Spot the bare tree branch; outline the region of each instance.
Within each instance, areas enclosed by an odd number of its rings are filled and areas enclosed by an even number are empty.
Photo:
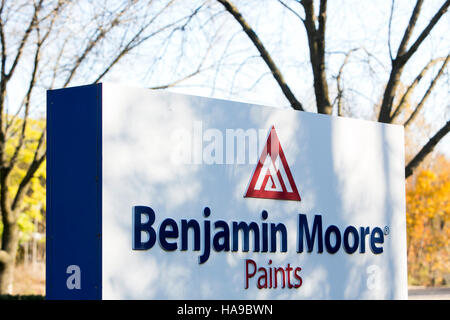
[[[448,55],[437,74],[431,82],[427,90],[419,103],[406,121],[405,120],[404,126],[407,127],[415,118],[422,108],[432,91],[437,81],[443,73],[450,59],[450,55]]]
[[[391,27],[392,23],[393,15],[395,4],[395,0],[392,0],[391,5],[389,20],[388,25],[388,49],[390,57],[391,63],[393,60],[393,58],[391,44]]]
[[[119,20],[130,7],[126,6],[121,10],[120,10],[112,21],[104,28],[100,27],[96,36],[94,39],[89,40],[86,46],[83,50],[81,54],[76,60],[65,81],[62,87],[66,87],[68,86],[79,67],[89,54],[111,30],[120,25]]]
[[[391,60],[391,64],[392,66],[388,82],[385,89],[383,98],[378,119],[378,121],[386,123],[390,123],[392,121],[390,117],[393,103],[402,72],[406,61],[399,60],[399,56],[403,55],[406,49],[406,47],[414,29],[424,0],[417,0],[416,4],[412,13],[407,27],[403,35],[401,42],[397,51],[396,58]]]
[[[23,104],[25,107],[24,114],[22,118],[21,130],[18,143],[9,162],[9,164],[5,165],[7,168],[6,174],[10,173],[16,163],[19,153],[23,146],[25,140],[25,136],[28,123],[28,120],[31,102],[31,95],[35,87],[36,81],[36,77],[38,69],[40,65],[40,60],[41,50],[45,42],[48,38],[53,28],[56,19],[63,5],[63,2],[58,2],[53,10],[49,14],[46,18],[51,16],[51,20],[49,25],[46,31],[42,37],[40,34],[40,29],[38,24],[35,28],[37,35],[37,40],[35,52],[32,66],[33,66],[30,79],[28,84],[28,88],[25,96]],[[15,120],[16,116],[11,119],[11,125]],[[5,135],[7,135],[8,126],[5,130]]]
[[[414,90],[423,78],[428,70],[437,63],[443,61],[445,61],[445,58],[441,57],[442,58],[438,58],[430,60],[427,64],[417,76],[414,80],[407,88],[405,92],[402,96],[399,103],[391,116],[392,122],[396,119],[402,110],[410,95]]]
[[[208,69],[210,69],[213,67],[205,67],[204,69],[203,65],[207,58],[214,43],[210,43],[209,47],[207,49],[195,71],[179,79],[167,84],[151,87],[148,89],[165,89],[176,86],[185,81],[191,78]]]
[[[158,29],[143,37],[140,37],[148,27],[171,5],[173,1],[169,1],[167,5],[160,10],[152,19],[141,28],[135,34],[109,64],[99,76],[95,79],[93,83],[97,83],[127,54],[135,48],[150,38],[153,37],[162,32],[176,26],[181,22],[186,20],[185,24],[179,28],[184,28],[194,15],[196,15],[203,6],[203,4],[196,8],[191,14],[176,21],[168,24]]]
[[[407,46],[409,41],[417,22],[421,9],[424,0],[417,0],[416,4],[411,15],[407,28],[406,28],[402,38],[401,42],[397,51],[397,58],[402,55],[403,55],[406,50],[406,46]]]
[[[304,22],[304,18],[301,17],[299,13],[298,13],[284,2],[285,1],[279,0],[278,1],[281,5],[287,9],[292,13],[298,18],[302,21]]]
[[[411,47],[407,50],[407,46],[414,29],[424,0],[417,0],[416,4],[412,13],[407,27],[405,31],[397,52],[396,58],[392,62],[392,67],[387,85],[384,94],[379,114],[378,121],[386,123],[391,123],[393,119],[391,117],[393,103],[404,67],[413,54],[415,53],[421,44],[430,33],[439,20],[447,10],[450,4],[450,0],[447,0],[433,17],[429,23]]]
[[[423,160],[428,154],[432,152],[434,148],[437,144],[450,130],[450,120],[428,141],[416,155],[408,164],[405,169],[405,179],[412,175],[413,171]]]
[[[10,163],[6,165],[8,169],[7,174],[11,171],[13,167],[16,163],[19,153],[22,148],[25,139],[26,127],[27,129],[28,120],[30,105],[30,100],[31,94],[35,85],[37,69],[38,69],[39,61],[40,46],[39,44],[37,49],[36,49],[34,57],[32,74],[29,83],[24,103],[25,109],[21,127],[21,132],[19,136],[19,140],[17,145],[9,162]]]
[[[337,101],[337,114],[338,116],[342,116],[342,104],[343,90],[341,82],[341,78],[343,73],[344,68],[347,64],[349,60],[351,54],[358,49],[353,49],[346,53],[343,63],[342,63],[340,68],[336,77],[337,93],[337,95],[332,105],[334,105]]]
[[[15,57],[11,67],[7,74],[5,76],[6,81],[10,79],[12,76],[22,55],[24,47],[33,29],[37,26],[38,14],[42,7],[42,4],[43,0],[40,0],[38,4],[36,5],[35,6],[33,15],[27,28],[24,33],[23,37],[22,38]]]
[[[1,63],[0,78],[0,82],[3,84],[6,77],[6,42],[4,30],[4,25],[3,20],[1,16],[3,13],[4,5],[4,1],[2,1],[2,4],[0,10],[0,33],[1,53]]]
[[[323,36],[323,42],[325,42],[325,34],[326,24],[327,4],[327,0],[320,0],[319,10],[319,14],[318,18],[319,24],[318,28],[319,34],[322,38]]]
[[[19,184],[17,191],[13,199],[11,206],[11,210],[14,212],[18,207],[29,185],[29,183],[33,177],[35,173],[39,168],[46,158],[45,142],[46,138],[46,129],[45,127],[38,141],[38,144],[32,161],[26,172],[25,176]]]
[[[428,36],[433,28],[444,14],[446,13],[450,5],[450,0],[447,0],[433,17],[430,21],[426,28],[424,29],[417,39],[413,44],[408,50],[408,51],[400,56],[400,59],[405,60],[405,64],[410,58],[417,50],[422,43]]]
[[[195,76],[201,72],[202,71],[200,68],[182,78],[167,84],[151,87],[149,89],[157,90],[170,88],[180,84],[181,83]]]
[[[241,26],[244,31],[260,53],[262,58],[271,71],[273,76],[277,82],[282,91],[294,109],[303,111],[304,110],[302,105],[297,99],[287,84],[282,74],[278,68],[270,55],[266,49],[257,35],[247,22],[239,11],[230,1],[226,0],[218,0],[225,8],[235,19]]]

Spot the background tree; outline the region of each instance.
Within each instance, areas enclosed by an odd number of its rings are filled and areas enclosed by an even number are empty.
[[[407,181],[407,226],[408,262],[408,272],[410,283],[424,285],[446,285],[450,280],[450,195],[450,161],[441,155],[427,168],[421,165],[415,178]]]
[[[450,42],[448,38],[446,24],[450,0],[406,2],[402,1],[378,2],[310,0],[210,0],[202,3],[209,14],[198,15],[199,25],[183,33],[184,43],[194,43],[199,34],[211,34],[203,39],[207,44],[197,43],[192,53],[183,46],[171,49],[181,53],[176,65],[189,65],[185,61],[195,61],[204,56],[203,72],[183,84],[189,93],[198,92],[203,95],[285,106],[285,100],[293,109],[368,119],[381,122],[404,125],[406,135],[417,135],[421,137],[421,142],[406,160],[405,174],[408,178],[413,171],[447,134],[450,129],[448,95]],[[426,115],[426,122],[431,125],[425,130],[417,115]]]
[[[32,178],[28,189],[24,196],[17,222],[19,231],[19,244],[22,244],[24,262],[28,262],[28,250],[31,244],[31,259],[34,268],[36,265],[38,247],[37,243],[46,239],[39,237],[45,230],[46,194],[46,169],[44,161]],[[34,153],[36,149],[36,144],[40,135],[45,127],[45,119],[30,119],[25,134],[24,146],[18,155],[17,164],[10,173],[9,193],[12,194],[16,193],[20,182],[24,178],[27,169],[33,158]],[[18,143],[16,136],[7,140],[5,151],[8,157],[11,157]],[[22,119],[18,118],[11,125],[13,130],[19,130],[22,125]],[[0,220],[0,235],[3,229],[3,224]]]
[[[45,179],[46,139],[45,125],[32,119],[44,118],[45,102],[45,90],[98,82],[128,55],[144,42],[155,40],[159,44],[170,38],[179,30],[186,27],[198,10],[189,8],[185,10],[174,0],[161,1],[143,0],[92,1],[46,0],[0,0],[0,212],[2,229],[0,247],[0,294],[11,293],[14,268],[18,245],[20,228],[26,228],[26,215],[38,214],[33,206],[33,201],[41,201],[43,191],[40,187]]]
[[[398,116],[403,115],[407,119],[399,123],[406,127],[410,126],[421,111],[437,82],[446,69],[450,57],[449,53],[442,57],[431,59],[422,69],[418,68],[419,72],[413,82],[402,92],[400,88],[401,80],[405,67],[419,50],[432,31],[447,11],[450,4],[450,0],[443,1],[441,5],[435,12],[424,28],[419,31],[418,36],[413,36],[425,0],[417,0],[411,14],[408,22],[404,29],[398,48],[393,52],[392,48],[391,29],[396,1],[392,0],[390,15],[388,22],[388,51],[390,58],[389,75],[380,104],[375,106],[378,112],[377,121],[385,123],[397,123]],[[336,79],[338,87],[336,98],[331,100],[329,89],[329,78],[327,74],[327,61],[326,61],[328,1],[298,0],[286,1],[278,0],[279,4],[295,15],[302,23],[307,36],[311,71],[312,70],[316,109],[317,113],[332,114],[335,105],[331,101],[337,101],[337,115],[343,114],[339,105],[342,98],[341,75],[351,53],[359,48],[349,50],[344,53],[345,57]],[[226,0],[217,0],[238,23],[258,51],[285,96],[293,108],[299,110],[305,109],[293,93],[270,54],[255,31],[232,1]],[[426,143],[407,164],[405,170],[405,174],[408,178],[421,161],[433,150],[436,145],[450,130],[450,120],[448,120]],[[415,89],[431,66],[440,63],[438,72],[430,80],[428,87],[419,101],[412,110],[406,110],[404,101]]]

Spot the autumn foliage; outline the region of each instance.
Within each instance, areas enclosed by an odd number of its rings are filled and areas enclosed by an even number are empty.
[[[46,203],[45,199],[46,195],[45,187],[46,175],[46,164],[45,161],[36,172],[31,180],[23,201],[21,207],[20,213],[17,219],[20,232],[19,243],[25,242],[30,240],[32,235],[36,228],[35,220],[41,224],[44,218],[44,214],[46,209]],[[18,164],[15,166],[10,175],[10,183],[8,190],[10,194],[15,194],[23,178],[26,174],[26,170],[32,161],[38,142],[41,133],[45,127],[45,121],[41,120],[28,119],[29,124],[25,132],[25,144],[18,156]],[[18,142],[18,136],[8,138],[5,150],[6,155],[10,158],[14,152],[16,146]],[[24,120],[17,118],[11,122],[11,130],[18,131]],[[0,223],[0,236],[3,228],[2,223]]]
[[[406,191],[407,217],[408,272],[409,283],[413,285],[425,285],[429,286],[442,285],[448,285],[450,281],[450,161],[441,155],[433,163],[429,168],[419,170],[411,179],[407,180]]]

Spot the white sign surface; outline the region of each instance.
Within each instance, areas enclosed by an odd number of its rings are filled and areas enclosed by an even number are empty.
[[[241,103],[103,84],[102,98],[102,299],[407,299],[406,241],[403,127]],[[134,211],[136,206],[151,208],[155,221],[148,221],[151,216]],[[242,221],[241,227],[249,227],[247,243],[245,231],[236,227]],[[139,231],[135,239],[136,225],[153,232]],[[141,250],[134,245],[141,244],[152,247]]]

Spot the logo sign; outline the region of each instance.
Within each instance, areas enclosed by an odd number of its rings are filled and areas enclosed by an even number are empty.
[[[258,163],[250,181],[245,197],[262,198],[269,199],[288,200],[301,201],[295,182],[293,178],[274,126],[272,126],[268,136],[266,144],[259,159]]]
[[[48,91],[47,228],[46,294],[48,299],[402,299],[407,298],[407,281],[403,127],[277,108],[106,84],[85,86]]]

